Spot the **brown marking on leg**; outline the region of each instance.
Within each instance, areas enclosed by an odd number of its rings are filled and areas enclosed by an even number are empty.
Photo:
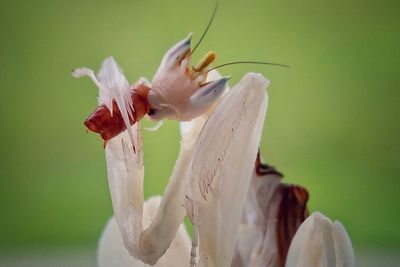
[[[282,196],[282,199],[279,208],[278,220],[277,229],[279,258],[280,266],[284,267],[289,247],[294,236],[297,230],[302,223],[308,216],[307,204],[309,197],[308,191],[303,187],[296,185],[291,185],[281,184],[279,189]]]
[[[256,161],[256,173],[258,176],[271,175],[277,175],[281,177],[283,177],[283,174],[278,171],[272,166],[266,164],[261,161],[260,151],[258,151]]]

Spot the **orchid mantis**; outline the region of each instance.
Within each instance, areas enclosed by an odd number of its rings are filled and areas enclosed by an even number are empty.
[[[215,52],[208,53],[198,65],[193,67],[190,62],[190,36],[172,47],[165,55],[151,83],[142,78],[131,87],[113,57],[106,58],[98,75],[86,67],[73,71],[74,77],[89,76],[100,89],[99,106],[84,123],[89,129],[100,134],[105,141],[105,150],[109,185],[114,214],[103,235],[99,249],[99,266],[143,266],[147,264],[159,266],[205,266],[209,267],[240,266],[284,266],[289,245],[297,229],[307,216],[306,205],[309,193],[300,187],[289,187],[281,185],[279,173],[261,164],[258,150],[268,102],[266,90],[270,82],[260,74],[250,73],[245,75],[239,83],[230,90],[227,86],[228,77],[222,77],[208,66],[215,60]],[[181,121],[181,139],[179,156],[162,198],[153,198],[145,202],[143,186],[144,176],[143,147],[139,120],[146,115],[155,120],[167,118]],[[186,215],[195,226],[191,244],[182,223]],[[256,177],[264,175],[273,176],[264,181]],[[298,255],[296,246],[288,255]],[[285,202],[288,197],[294,198],[294,202]],[[344,233],[339,240],[347,240]],[[297,266],[289,263],[288,267]]]

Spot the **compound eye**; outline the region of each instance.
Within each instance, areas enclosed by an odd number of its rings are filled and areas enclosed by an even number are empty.
[[[151,116],[156,114],[157,113],[157,109],[151,108],[147,114],[147,115]]]
[[[155,121],[161,120],[167,118],[175,118],[176,116],[176,111],[173,109],[169,107],[162,107],[160,108],[153,108],[146,114],[153,120],[157,120]]]

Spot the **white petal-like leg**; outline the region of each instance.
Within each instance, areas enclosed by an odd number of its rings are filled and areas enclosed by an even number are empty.
[[[339,221],[335,221],[333,224],[333,234],[335,250],[336,260],[336,266],[341,267],[354,267],[355,265],[355,256],[351,241],[348,234],[343,225]]]
[[[299,228],[291,243],[286,262],[286,267],[354,267],[355,265],[354,254],[350,240],[346,232],[341,224],[337,223],[332,224],[330,219],[318,212],[315,212],[307,218]]]
[[[195,141],[206,119],[207,118],[200,117],[190,122],[185,123],[187,131],[182,134],[181,149],[174,170],[164,194],[160,207],[148,228],[144,230],[142,223],[143,205],[143,181],[144,175],[143,152],[139,126],[139,122],[132,126],[132,130],[134,134],[135,140],[136,153],[134,153],[126,131],[122,133],[108,142],[105,149],[107,161],[109,184],[115,217],[120,229],[125,246],[134,257],[150,264],[155,264],[160,257],[165,253],[174,237],[186,213],[184,206],[184,191],[185,179],[190,161]]]
[[[125,245],[132,255],[139,259],[140,255],[139,242],[140,235],[143,229],[142,223],[144,198],[143,197],[143,183],[144,175],[143,152],[139,123],[131,127],[133,132],[136,150],[134,154],[130,139],[126,131],[108,141],[105,148],[108,176],[109,185],[113,208],[115,218],[119,226]]]
[[[268,82],[264,77],[258,74],[250,73],[245,76],[220,102],[206,123],[199,137],[194,150],[192,164],[189,170],[187,194],[188,199],[187,208],[192,221],[195,225],[194,243],[198,233],[199,241],[200,266],[216,266],[221,267],[230,266],[232,258],[240,219],[256,157],[262,130],[267,104],[267,97],[265,92]]]
[[[184,207],[184,186],[185,176],[187,172],[190,161],[192,151],[192,147],[186,147],[183,145],[180,150],[180,154],[176,163],[172,176],[164,193],[160,208],[158,211],[151,224],[142,234],[140,240],[140,245],[141,253],[146,256],[146,260],[151,264],[154,264],[158,258],[162,256],[168,248],[179,226],[182,222],[186,214],[186,211]]]
[[[129,253],[125,247],[122,240],[121,233],[114,217],[109,220],[99,243],[98,254],[98,261],[99,267],[140,267],[151,266],[139,260],[134,259]],[[189,263],[189,259],[190,239],[185,229],[184,225],[181,225],[168,250],[158,261],[154,266],[156,267],[185,266]],[[161,202],[161,197],[152,197],[146,201],[144,206],[143,221],[144,226],[146,227],[151,224],[151,219],[154,217]]]
[[[235,256],[230,267],[241,267],[245,266],[260,267],[274,267],[279,266],[278,261],[277,232],[278,214],[281,197],[278,191],[281,181],[280,175],[271,174],[264,176],[258,176],[255,169],[252,175],[246,202],[242,214],[241,223],[239,227],[238,238],[236,242],[236,247]]]

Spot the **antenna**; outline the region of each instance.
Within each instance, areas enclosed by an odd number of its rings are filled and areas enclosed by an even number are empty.
[[[283,64],[267,62],[255,61],[233,61],[235,62],[231,62],[218,65],[212,68],[207,71],[208,72],[212,70],[227,66],[231,65],[242,64],[252,64],[267,65],[283,67],[288,68],[291,66]]]
[[[191,52],[191,54],[193,54],[200,44],[207,33],[215,17],[216,13],[218,9],[219,4],[220,3],[216,2],[214,9],[207,26],[201,37],[197,43],[194,47]]]

